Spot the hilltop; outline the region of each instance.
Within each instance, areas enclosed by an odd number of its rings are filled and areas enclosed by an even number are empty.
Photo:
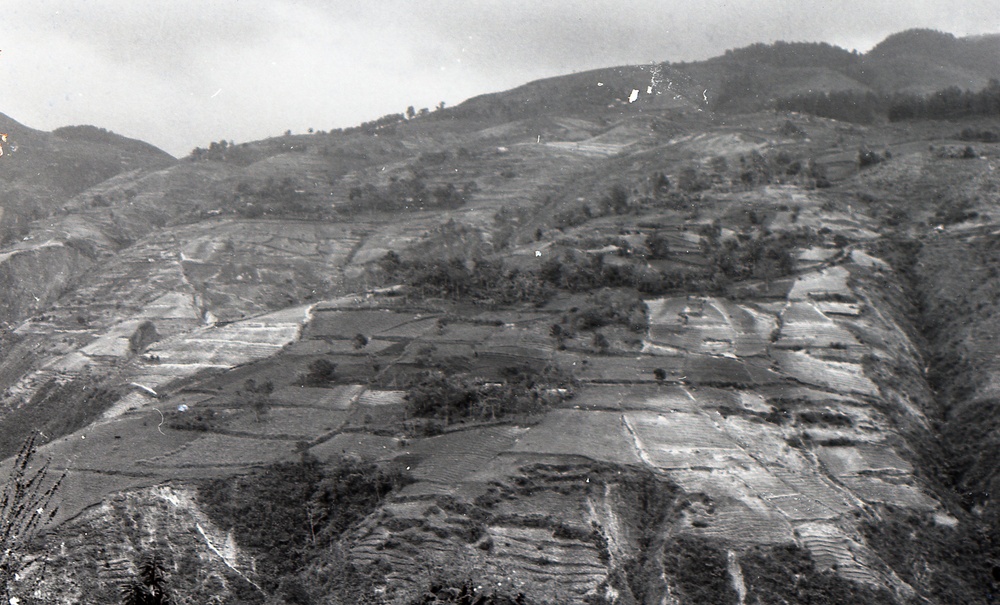
[[[236,145],[219,140],[178,160],[144,143],[86,125],[39,132],[0,116],[8,138],[0,164],[4,187],[0,359],[0,450],[9,458],[30,434],[62,480],[59,511],[31,552],[46,559],[41,590],[46,602],[117,602],[118,584],[135,576],[141,552],[158,552],[177,600],[235,603],[428,603],[480,598],[493,603],[987,603],[1000,587],[996,489],[996,330],[1000,114],[978,110],[953,120],[893,119],[880,110],[854,122],[779,108],[776,101],[796,95],[845,93],[935,103],[940,89],[960,85],[960,98],[990,100],[1000,37],[963,39],[927,30],[893,35],[864,56],[823,44],[754,45],[702,63],[617,67],[543,80],[420,115],[389,115],[352,129],[285,136]]]

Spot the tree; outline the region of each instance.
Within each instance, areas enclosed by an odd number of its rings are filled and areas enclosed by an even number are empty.
[[[646,245],[649,249],[650,259],[665,259],[670,258],[670,250],[669,239],[666,234],[660,231],[656,231],[646,236]]]
[[[24,602],[27,595],[42,581],[40,576],[29,586],[18,586],[14,583],[21,579],[22,574],[31,562],[26,556],[26,547],[40,527],[49,523],[58,511],[57,507],[50,508],[53,498],[65,475],[61,476],[47,487],[48,461],[32,471],[32,458],[36,451],[34,434],[23,443],[15,459],[13,466],[0,495],[0,602],[7,603]]]
[[[137,565],[137,576],[121,586],[121,605],[168,605],[173,602],[166,589],[166,580],[161,559],[156,553],[143,553]]]
[[[354,336],[352,340],[353,346],[355,350],[360,350],[367,346],[370,340],[363,334],[359,333]]]
[[[331,382],[335,379],[336,364],[324,359],[317,359],[310,363],[308,367],[308,372],[303,378],[303,382],[308,386],[324,386]]]
[[[412,119],[416,117],[416,111],[413,105],[407,107],[406,111],[406,115],[407,119]]]
[[[260,422],[263,416],[267,414],[271,406],[270,396],[274,389],[273,382],[269,380],[263,383],[259,384],[252,379],[248,379],[244,384],[247,395],[250,408],[254,413],[256,422]]]
[[[593,337],[593,341],[592,342],[593,346],[599,350],[601,354],[606,354],[609,352],[611,344],[607,337],[603,334],[599,332],[596,332]]]

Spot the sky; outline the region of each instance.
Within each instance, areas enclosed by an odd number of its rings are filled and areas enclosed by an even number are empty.
[[[993,0],[401,0],[0,0],[0,112],[27,126],[48,131],[64,125],[90,124],[151,143],[178,157],[223,138],[238,143],[276,135],[351,126],[414,106],[433,107],[443,100],[449,107],[478,94],[508,89],[536,79],[606,66],[705,59],[754,42],[825,41],[848,49],[867,50],[889,34],[915,27],[929,27],[961,36],[1000,32],[1000,9]]]

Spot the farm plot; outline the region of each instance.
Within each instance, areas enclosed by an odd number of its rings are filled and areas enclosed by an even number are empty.
[[[783,430],[772,424],[752,421],[739,415],[733,414],[717,420],[730,439],[746,450],[753,452],[755,458],[762,464],[771,469],[783,468],[792,470],[811,469],[814,464],[804,456],[800,450],[791,447],[785,440],[785,434]]]
[[[749,506],[746,502],[735,500],[717,504],[714,513],[689,520],[693,526],[687,531],[712,538],[722,543],[736,547],[748,545],[763,545],[789,543],[793,540],[792,528],[784,518],[772,510]]]
[[[252,414],[246,414],[227,425],[225,430],[259,436],[280,437],[289,439],[310,440],[340,428],[347,421],[348,412],[328,409],[290,408],[275,408],[270,410],[258,422]]]
[[[455,432],[419,441],[408,448],[409,453],[421,459],[411,471],[414,477],[420,480],[446,484],[458,483],[471,474],[481,469],[495,456],[511,447],[528,429],[510,426],[498,426]]]
[[[591,541],[572,538],[555,538],[551,528],[526,527],[516,526],[516,519],[509,524],[488,526],[487,532],[493,539],[494,549],[490,555],[490,559],[502,558],[504,566],[511,565],[515,574],[540,574],[548,584],[575,585],[573,591],[582,594],[606,577],[607,570],[599,561],[596,547]]]
[[[572,367],[575,375],[580,381],[589,382],[620,383],[651,382],[655,381],[654,370],[663,369],[668,377],[683,376],[683,368],[679,364],[681,358],[670,358],[651,356],[642,356],[630,357],[622,356],[582,357],[557,351],[553,361],[562,367]]]
[[[689,355],[684,362],[684,372],[686,376],[686,382],[694,384],[723,385],[747,385],[758,382],[752,378],[743,361],[734,358],[703,355]]]
[[[581,456],[595,460],[620,464],[641,464],[632,438],[627,431],[622,421],[622,414],[613,412],[587,411],[559,409],[549,412],[541,422],[520,438],[510,451],[517,453],[526,453]]]
[[[98,470],[112,473],[149,472],[135,467],[136,461],[168,454],[198,438],[199,434],[183,431],[164,430],[161,435],[160,416],[155,410],[147,410],[143,413],[122,418],[117,421],[94,424],[82,430],[39,447],[40,454],[52,459],[55,465],[64,468]]]
[[[800,351],[773,351],[772,355],[777,362],[782,372],[804,383],[827,388],[841,392],[877,396],[879,392],[878,388],[864,373],[861,364],[820,359]]]
[[[846,268],[839,266],[834,266],[815,272],[805,274],[797,278],[791,290],[788,294],[788,299],[792,301],[805,300],[820,297],[846,297],[853,300],[854,295],[848,284],[849,272]]]
[[[856,503],[852,501],[847,494],[843,493],[824,478],[818,474],[817,470],[808,468],[790,469],[779,467],[770,468],[772,474],[787,485],[795,492],[808,499],[818,502],[824,506],[838,513],[843,513],[855,507]]]
[[[855,317],[859,316],[862,312],[862,303],[853,303],[833,301],[819,301],[814,304],[826,316],[832,315],[836,316]]]
[[[897,454],[888,446],[873,444],[863,446],[825,446],[818,449],[817,455],[820,460],[833,475],[841,477],[863,473],[877,473],[893,475],[911,475],[913,470],[912,465]]]
[[[224,435],[211,434],[202,436],[182,447],[174,453],[155,457],[139,462],[140,466],[153,468],[218,467],[246,467],[267,464],[287,459],[295,453],[294,444],[281,440],[248,438]]]
[[[824,520],[836,518],[838,514],[829,508],[814,500],[798,494],[790,494],[788,495],[770,496],[765,499],[788,519],[794,522]]]
[[[299,386],[290,386],[279,389],[272,394],[271,399],[276,404],[284,406],[292,406],[336,410],[348,410],[364,390],[362,385],[343,385],[330,388],[307,387]]]
[[[88,508],[99,503],[110,495],[139,488],[152,486],[163,482],[164,478],[153,475],[145,476],[134,474],[111,474],[101,471],[96,472],[80,470],[68,470],[58,490],[59,506],[54,517],[51,521],[52,526],[56,526],[75,517]]]
[[[368,338],[412,321],[419,316],[406,313],[400,313],[384,310],[344,311],[333,311],[319,310],[314,312],[309,322],[305,327],[303,337],[307,339],[327,337],[349,339],[360,333]]]
[[[400,406],[405,405],[405,401],[406,391],[394,390],[378,390],[368,389],[363,392],[358,399],[358,405],[365,406],[376,406],[374,407],[395,405]]]
[[[413,339],[421,337],[437,327],[437,317],[426,317],[422,318],[418,317],[409,322],[400,324],[379,333],[379,336],[389,339]]]
[[[807,302],[791,302],[782,314],[782,323],[778,340],[776,344],[780,347],[815,347],[819,348],[836,347],[842,348],[859,346],[860,344],[852,333],[820,312],[815,306]]]
[[[423,339],[429,342],[481,343],[485,341],[501,328],[496,326],[459,323],[447,323],[442,330],[423,335]]]
[[[133,353],[130,344],[130,338],[140,325],[141,320],[130,320],[118,324],[112,327],[93,341],[82,348],[79,352],[94,357],[127,357]]]
[[[400,441],[396,438],[359,432],[338,434],[327,440],[310,448],[309,452],[323,462],[336,461],[348,455],[379,461],[392,459],[406,452],[400,446]]]
[[[939,507],[937,502],[920,489],[912,485],[891,483],[875,476],[859,476],[855,475],[842,477],[843,483],[862,500],[871,503],[884,503],[919,510],[932,510]]]
[[[854,549],[861,550],[860,546],[855,544],[845,535],[843,531],[831,523],[815,522],[795,525],[802,544],[809,550],[812,557],[820,569],[835,569],[839,575],[859,582],[877,583],[878,579],[865,567],[860,564],[854,553]]]
[[[572,399],[566,401],[562,406],[590,410],[648,410],[661,412],[676,411],[693,411],[695,407],[690,395],[682,387],[671,385],[648,385],[644,384],[626,385],[605,385],[593,384],[581,387]]]
[[[139,317],[147,319],[172,319],[200,321],[201,316],[193,294],[182,292],[168,292],[146,305],[139,313]]]
[[[663,413],[635,411],[625,413],[624,418],[629,428],[643,444],[647,448],[659,446],[676,446],[696,448],[710,448],[737,449],[737,445],[705,415],[695,413],[677,412]]]

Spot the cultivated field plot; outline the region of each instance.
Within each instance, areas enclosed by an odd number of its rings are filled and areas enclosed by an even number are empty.
[[[633,439],[626,429],[620,413],[558,409],[549,412],[539,425],[531,428],[510,450],[516,453],[570,455],[581,456],[599,461],[621,464],[641,464]]]
[[[687,392],[681,387],[670,385],[649,385],[645,384],[623,385],[609,385],[592,384],[582,386],[575,391],[574,397],[562,403],[562,407],[569,407],[587,410],[617,410],[690,411],[694,409],[693,401]]]
[[[891,483],[875,476],[847,476],[841,479],[859,498],[870,503],[883,503],[925,511],[939,508],[938,503],[920,489],[912,485]]]
[[[878,388],[864,373],[861,365],[859,364],[820,359],[800,351],[773,351],[772,355],[778,363],[782,372],[804,383],[831,389],[835,391],[873,396],[877,396],[879,392]]]
[[[728,500],[716,504],[715,512],[710,515],[701,515],[692,519],[688,519],[688,523],[697,523],[692,527],[685,527],[686,531],[713,538],[724,544],[736,547],[751,545],[787,544],[794,540],[791,526],[783,516],[766,507],[751,506],[741,500]]]
[[[684,373],[686,377],[685,382],[693,384],[722,385],[731,385],[738,386],[756,384],[760,384],[762,379],[767,379],[763,375],[759,377],[751,374],[745,361],[730,357],[719,357],[708,355],[690,355],[684,359]]]
[[[849,347],[855,347],[860,345],[853,333],[829,318],[818,309],[816,305],[806,301],[790,302],[781,315],[782,323],[777,343],[778,347]]]
[[[365,389],[362,385],[341,385],[329,388],[290,386],[278,389],[271,396],[271,400],[276,404],[284,406],[294,406],[335,410],[348,410]]]
[[[583,602],[584,595],[607,578],[607,568],[600,562],[596,546],[589,542],[553,540],[550,529],[491,526],[487,531],[495,546],[485,563],[495,577],[516,577],[518,582],[525,581],[530,585],[538,587],[532,592],[548,602],[558,602],[552,598],[556,595],[576,595],[572,602]]]
[[[40,447],[38,452],[47,458],[51,457],[56,467],[97,470],[113,473],[147,473],[148,469],[136,468],[136,461],[169,454],[197,439],[200,435],[194,432],[170,430],[161,425],[162,419],[156,410],[148,409],[111,422],[93,424],[82,430]]]
[[[295,454],[294,443],[282,440],[250,438],[213,434],[202,436],[180,448],[175,452],[166,455],[153,457],[139,463],[142,467],[161,468],[175,467],[179,468],[192,467],[246,467],[273,463],[287,459]]]
[[[808,499],[813,500],[840,514],[848,511],[855,507],[856,503],[846,494],[836,487],[827,479],[819,474],[818,469],[806,468],[791,469],[779,467],[773,467],[769,470],[773,475],[786,484],[795,492]]]
[[[861,303],[853,303],[833,301],[819,301],[814,303],[819,311],[828,316],[833,315],[833,316],[854,317],[860,316],[864,308]]]
[[[651,448],[663,446],[678,446],[696,448],[712,448],[737,449],[737,445],[705,415],[694,413],[679,412],[663,413],[631,411],[623,415],[628,426],[645,448]]]
[[[361,334],[370,339],[375,335],[381,334],[398,326],[413,321],[420,316],[407,313],[397,313],[389,310],[337,311],[316,310],[305,327],[303,333],[303,339],[308,339],[328,337],[343,339],[351,339],[357,334]]]
[[[243,415],[225,426],[227,431],[263,436],[310,440],[338,429],[345,423],[348,417],[348,412],[328,409],[300,408],[272,408],[258,421],[251,412]]]
[[[201,316],[193,294],[184,292],[169,292],[164,294],[145,306],[139,314],[139,317],[152,320],[161,319],[169,319],[190,320],[196,322],[201,320]]]
[[[572,367],[575,377],[582,381],[587,382],[622,383],[655,382],[654,371],[662,368],[669,378],[683,376],[685,369],[679,364],[684,360],[679,357],[675,358],[643,355],[634,357],[626,356],[595,356],[589,358],[563,352],[555,352],[553,362],[563,367]]]
[[[323,462],[338,461],[346,455],[358,456],[367,460],[388,460],[408,452],[400,446],[400,441],[393,437],[382,436],[359,432],[338,434],[327,440],[310,448],[309,452]]]
[[[849,272],[845,267],[835,266],[816,272],[808,273],[798,277],[788,295],[788,300],[806,300],[810,298],[839,297],[846,297],[853,300],[854,295],[848,284]]]
[[[414,477],[420,480],[446,484],[457,483],[472,473],[480,470],[494,457],[502,451],[509,449],[528,429],[510,426],[491,427],[458,431],[444,435],[421,440],[407,448],[409,453],[421,459],[411,471]]]
[[[112,474],[104,472],[95,472],[80,470],[69,470],[58,490],[59,509],[50,523],[56,526],[71,519],[111,495],[133,489],[155,485],[163,482],[165,478],[152,474],[145,476],[138,474]]]
[[[887,445],[880,445],[873,444],[862,446],[838,446],[834,447],[826,446],[818,448],[817,455],[820,460],[833,475],[841,478],[847,475],[854,475],[862,473],[878,473],[892,475],[910,475],[913,470],[912,465],[901,457]]]
[[[841,529],[831,523],[817,522],[799,524],[795,526],[802,543],[810,552],[819,569],[835,569],[839,575],[861,582],[877,582],[877,578],[866,568],[859,563],[853,550],[862,550],[860,546],[849,539]]]
[[[765,497],[765,499],[783,515],[791,521],[795,522],[821,520],[833,519],[837,517],[838,513],[816,501],[798,494]]]
[[[388,339],[413,339],[421,337],[431,331],[436,329],[437,321],[437,317],[422,317],[418,316],[413,320],[406,323],[399,324],[391,328],[382,331],[377,334],[382,337]]]
[[[479,343],[485,341],[501,328],[497,326],[473,324],[454,322],[456,323],[447,323],[442,330],[436,330],[422,336],[422,339],[428,342],[436,344],[441,343]]]
[[[370,406],[374,407],[387,406],[404,406],[406,402],[405,397],[407,391],[395,390],[380,390],[366,389],[360,396],[357,401],[359,406]]]
[[[132,354],[129,338],[136,330],[141,322],[140,320],[130,320],[114,326],[101,335],[95,340],[82,348],[80,352],[89,356],[104,357],[126,357]]]

